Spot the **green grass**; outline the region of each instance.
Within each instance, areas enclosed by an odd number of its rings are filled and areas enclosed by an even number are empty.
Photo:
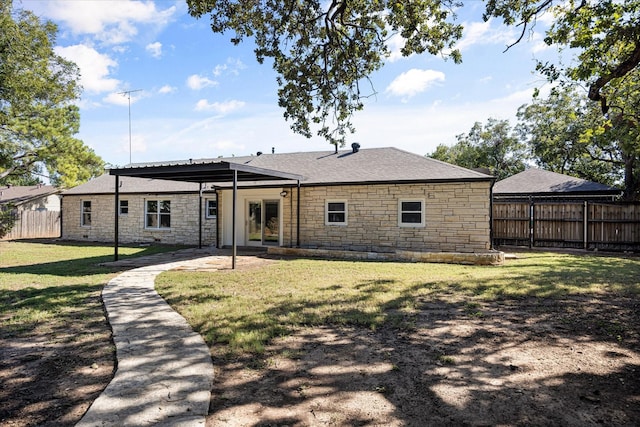
[[[113,260],[113,250],[112,246],[77,243],[59,243],[53,244],[26,242],[6,242],[0,242],[0,338],[22,337],[58,331],[62,333],[72,324],[75,330],[81,330],[83,322],[105,321],[100,298],[100,293],[103,287],[115,274],[116,270],[106,267],[98,267],[99,263]],[[147,247],[120,247],[121,259],[134,256],[146,255],[176,249],[175,247],[157,246]]]
[[[271,339],[289,334],[301,327],[319,325],[355,325],[375,329],[384,324],[410,329],[413,325],[412,317],[422,302],[433,301],[458,302],[462,312],[475,317],[483,317],[479,302],[527,297],[554,298],[577,294],[620,293],[640,294],[640,259],[541,253],[528,253],[520,259],[509,261],[503,266],[497,267],[379,262],[354,262],[299,259],[282,261],[257,269],[241,271],[199,272],[165,272],[156,279],[156,287],[166,300],[188,319],[211,346],[222,343],[224,351],[237,354],[243,352],[260,354]]]

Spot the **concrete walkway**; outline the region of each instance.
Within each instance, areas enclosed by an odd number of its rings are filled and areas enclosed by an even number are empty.
[[[204,426],[208,412],[213,375],[213,367],[208,347],[200,336],[192,330],[184,318],[174,311],[154,290],[154,278],[162,272],[177,268],[195,268],[201,266],[225,268],[229,260],[228,256],[211,256],[211,250],[188,250],[113,263],[122,266],[131,266],[136,264],[155,263],[122,273],[107,284],[102,294],[117,351],[117,370],[113,379],[100,396],[94,402],[77,426]]]

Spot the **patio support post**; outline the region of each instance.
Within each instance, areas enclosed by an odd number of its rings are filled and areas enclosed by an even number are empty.
[[[232,213],[232,269],[235,269],[236,265],[237,244],[236,241],[236,228],[237,222],[236,218],[237,214],[237,171],[235,168],[233,171],[233,190]]]
[[[202,222],[203,212],[202,206],[203,184],[199,182],[199,223],[198,221],[199,229],[199,243],[198,248],[201,249],[202,247],[202,226],[203,226]]]
[[[114,219],[114,261],[118,261],[119,257],[118,255],[119,235],[119,185],[120,177],[117,175],[115,175],[115,203],[114,210],[115,214]]]
[[[297,180],[297,219],[296,240],[296,245],[299,249],[300,245],[300,180]]]

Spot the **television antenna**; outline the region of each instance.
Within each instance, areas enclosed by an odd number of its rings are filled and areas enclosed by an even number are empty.
[[[129,132],[129,149],[130,153],[129,158],[129,162],[131,165],[132,161],[132,144],[131,121],[131,94],[137,92],[142,91],[142,89],[138,89],[134,90],[130,90],[117,93],[127,97],[128,99],[128,110]]]

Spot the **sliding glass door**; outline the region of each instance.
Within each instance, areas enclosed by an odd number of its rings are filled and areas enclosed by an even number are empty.
[[[280,223],[279,212],[279,200],[249,200],[247,203],[247,213],[246,246],[257,246],[270,245],[277,246],[279,243],[279,227]]]

